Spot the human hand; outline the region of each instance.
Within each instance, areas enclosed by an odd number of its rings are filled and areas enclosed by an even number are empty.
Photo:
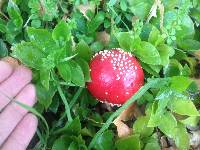
[[[32,138],[36,130],[37,126],[37,118],[32,114],[28,113],[28,111],[17,104],[11,101],[13,98],[18,101],[27,105],[32,106],[35,104],[36,100],[35,87],[30,83],[32,78],[32,74],[30,70],[23,66],[13,67],[9,64],[3,61],[0,61],[0,150],[25,150]]]

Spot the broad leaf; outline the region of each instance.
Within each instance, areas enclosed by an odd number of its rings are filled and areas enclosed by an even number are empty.
[[[0,58],[3,57],[7,56],[8,54],[8,50],[6,46],[6,45],[2,39],[0,39]]]
[[[130,136],[123,138],[122,138],[118,140],[117,139],[116,146],[117,150],[134,150],[132,149],[136,150],[140,150],[141,149],[141,145],[139,137],[139,135],[137,134]]]
[[[76,61],[82,69],[84,76],[86,82],[91,81],[90,73],[90,69],[88,63],[83,59],[77,59]]]
[[[179,99],[172,99],[170,103],[169,107],[171,110],[172,111],[176,113],[181,115],[194,116],[199,116],[199,113],[196,108],[194,104],[191,100]]]
[[[171,114],[173,113],[167,112],[161,116],[162,120],[161,120],[159,125],[158,126],[159,129],[166,135],[171,138],[174,137],[175,127],[177,127],[177,123],[176,118]]]
[[[30,67],[37,69],[41,68],[42,61],[43,60],[41,59],[46,57],[46,54],[42,52],[42,51],[38,46],[36,43],[32,42],[21,42],[21,43],[16,45],[13,47],[12,48],[13,52],[12,55],[17,58],[25,64]]]
[[[7,9],[9,16],[11,20],[14,24],[17,29],[18,27],[18,29],[22,27],[23,23],[23,20],[21,16],[20,11],[18,7],[14,2],[13,0],[9,0]]]
[[[200,42],[192,39],[186,39],[182,40],[179,40],[177,43],[179,47],[187,51],[192,51],[199,50],[200,48]]]
[[[187,89],[193,81],[193,80],[190,79],[190,78],[182,76],[176,76],[172,77],[170,81],[171,85],[170,86],[171,88],[177,90],[179,92],[183,92],[187,90]]]
[[[164,66],[169,64],[169,57],[174,55],[174,49],[173,48],[168,46],[169,45],[163,44],[161,44],[156,47],[158,49],[161,59],[161,64]]]
[[[50,74],[50,70],[41,69],[40,72],[40,81],[43,86],[48,90],[49,90]]]
[[[139,59],[145,63],[153,65],[159,65],[161,64],[161,60],[158,50],[151,44],[147,42],[143,41],[142,40],[140,47],[139,47],[135,50],[133,52]]]
[[[96,142],[94,147],[96,150],[100,150],[111,149],[113,148],[113,136],[114,136],[112,131],[109,131],[109,130],[105,132],[98,138],[97,143]]]
[[[65,62],[58,64],[57,67],[59,73],[62,78],[68,83],[72,82],[71,81],[71,77],[72,79],[71,74],[71,70],[70,63],[68,62]]]
[[[184,125],[180,123],[178,123],[177,126],[175,134],[176,135],[172,138],[175,139],[175,143],[177,147],[181,150],[188,150],[189,148],[189,136],[186,129]]]
[[[49,90],[48,90],[42,85],[40,84],[42,83],[38,83],[37,85],[36,83],[36,90],[37,98],[40,104],[41,104],[47,109],[50,105],[52,101],[52,99],[56,91],[56,88],[50,84]]]
[[[2,19],[0,17],[0,32],[5,33],[6,31],[6,22]]]
[[[133,35],[130,34],[132,33],[126,32],[121,32],[117,34],[117,39],[119,43],[120,47],[126,50],[130,51],[131,44],[132,44],[134,39]]]
[[[78,43],[76,47],[76,51],[78,54],[78,56],[86,60],[86,61],[90,61],[91,57],[92,53],[91,55],[91,50],[89,46],[82,40],[82,41]]]
[[[83,72],[81,68],[78,64],[79,63],[74,62],[76,61],[70,60],[72,61],[69,61],[71,69],[71,73],[72,77],[71,75],[71,81],[78,86],[79,86],[83,87],[85,84],[84,76]]]
[[[72,141],[70,137],[68,136],[62,136],[56,140],[55,141],[53,144],[52,150],[64,150],[69,147]]]
[[[63,20],[61,20],[56,26],[53,31],[52,34],[52,38],[61,46],[65,46],[67,41],[69,41],[71,38],[71,30],[69,26],[69,24],[68,24]]]
[[[182,67],[182,66],[177,60],[173,59],[171,59],[169,64],[165,66],[163,70],[165,72],[163,72],[165,77],[168,77],[181,75]]]
[[[150,127],[147,127],[148,121],[149,121],[149,117],[147,116],[142,116],[138,118],[137,119],[134,123],[133,126],[133,133],[139,134],[144,137],[150,136],[153,132],[154,129]]]

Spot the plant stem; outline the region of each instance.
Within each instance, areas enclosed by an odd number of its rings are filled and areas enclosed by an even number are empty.
[[[74,104],[75,104],[83,89],[83,88],[80,87],[77,91],[73,98],[72,99],[69,105],[70,108],[72,108]]]
[[[57,88],[61,98],[65,106],[65,111],[67,115],[68,121],[72,121],[73,120],[70,112],[70,108],[67,100],[59,84],[57,84]]]
[[[113,121],[122,111],[128,107],[135,101],[141,97],[145,92],[156,85],[163,80],[165,79],[155,79],[153,80],[152,80],[147,83],[135,94],[124,104],[114,113],[112,114],[101,128],[96,134],[92,140],[89,145],[89,149],[92,149],[94,145],[103,132],[111,125]]]

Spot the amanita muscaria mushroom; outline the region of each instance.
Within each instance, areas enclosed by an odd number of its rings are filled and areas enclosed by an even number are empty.
[[[112,49],[110,50],[105,50],[95,54],[93,58],[90,63],[90,68],[91,82],[88,82],[87,87],[88,89],[95,98],[102,102],[108,103],[112,105],[117,105],[119,106],[126,102],[127,100],[137,92],[144,83],[144,75],[143,70],[141,66],[135,57],[130,53],[124,51],[120,49]]]

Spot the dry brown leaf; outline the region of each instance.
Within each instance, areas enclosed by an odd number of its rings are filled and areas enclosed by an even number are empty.
[[[128,136],[132,134],[133,130],[126,125],[126,124],[121,121],[118,121],[114,123],[116,125],[117,129],[118,137],[120,138]]]
[[[84,5],[79,5],[78,8],[83,15],[88,21],[89,19],[86,14],[88,10],[92,10],[90,11],[95,12],[95,5],[93,4],[88,4]]]
[[[9,63],[11,65],[15,68],[19,66],[20,65],[21,65],[19,61],[16,59],[12,57],[8,56],[9,57],[4,57],[2,60]]]
[[[161,148],[163,149],[168,147],[167,140],[165,136],[162,136],[160,139]]]
[[[154,3],[151,8],[146,22],[149,23],[150,19],[153,17],[157,17],[157,10],[159,7],[160,15],[160,26],[161,32],[163,30],[163,26],[164,12],[164,6],[161,2],[161,0],[155,0]]]
[[[199,60],[200,60],[200,50],[196,50],[198,51],[193,52],[194,56]]]
[[[117,128],[117,132],[119,137],[125,137],[131,134],[132,134],[132,129],[127,126],[129,125],[127,125],[122,121],[127,121],[132,119],[135,115],[135,117],[141,116],[141,113],[139,109],[135,103],[133,103],[133,104],[123,111],[113,122],[116,126]]]
[[[168,148],[162,148],[162,150],[179,150],[175,147],[172,147],[172,146]]]
[[[109,43],[110,39],[110,35],[105,31],[101,32],[97,32],[96,34],[96,38],[98,42],[99,40],[103,45],[107,45]]]
[[[196,131],[192,131],[190,137],[190,145],[194,148],[196,148],[200,146],[200,130]]]

